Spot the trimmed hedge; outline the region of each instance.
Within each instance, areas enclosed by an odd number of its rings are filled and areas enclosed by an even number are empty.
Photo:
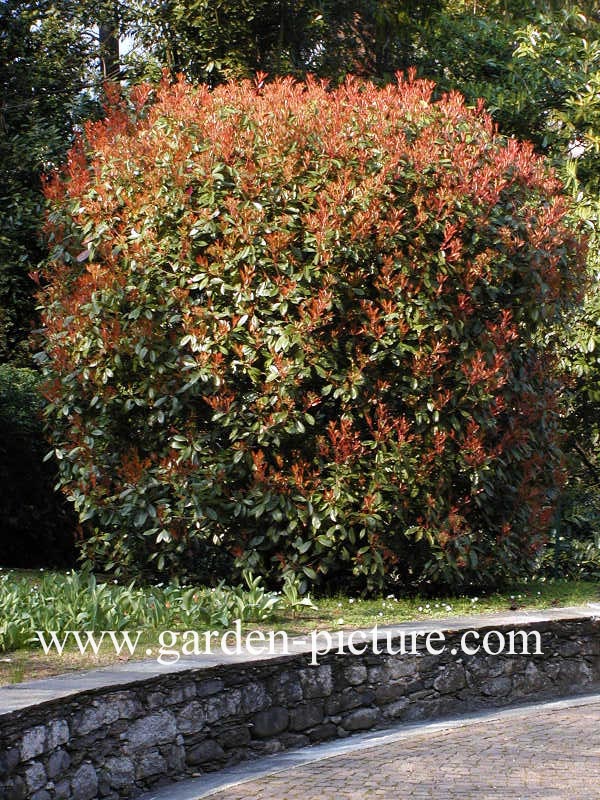
[[[410,77],[384,89],[353,79],[334,91],[312,80],[300,85],[287,78],[265,86],[260,79],[210,90],[179,83],[135,87],[127,100],[115,97],[104,121],[88,125],[65,170],[48,182],[48,232],[53,251],[42,294],[49,418],[63,485],[82,518],[96,527],[86,551],[97,566],[129,575],[194,577],[231,566],[227,559],[274,577],[289,573],[332,587],[351,578],[370,590],[389,578],[407,586],[429,581],[456,587],[472,581],[489,585],[530,569],[544,541],[563,473],[552,353],[540,335],[546,322],[560,320],[584,274],[582,243],[568,222],[569,208],[556,177],[526,144],[498,136],[487,113],[467,108],[457,93],[432,103],[433,84]]]

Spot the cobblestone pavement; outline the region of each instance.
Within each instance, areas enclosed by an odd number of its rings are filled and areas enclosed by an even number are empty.
[[[282,772],[265,776],[210,795],[211,800],[368,800],[381,797],[387,800],[421,799],[451,800],[600,800],[600,701],[591,704],[564,709],[523,709],[523,713],[510,718],[476,722],[464,727],[418,734],[388,744],[368,747],[351,753],[330,757]]]

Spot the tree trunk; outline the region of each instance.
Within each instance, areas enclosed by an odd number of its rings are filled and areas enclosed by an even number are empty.
[[[113,13],[109,18],[99,22],[99,35],[100,55],[103,77],[108,80],[118,80],[120,73],[119,30],[119,18],[117,5],[113,8]]]

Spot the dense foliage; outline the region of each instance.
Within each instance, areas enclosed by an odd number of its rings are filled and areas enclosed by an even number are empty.
[[[531,565],[547,531],[562,470],[554,389],[547,375],[552,354],[539,335],[541,326],[559,319],[582,276],[582,252],[557,180],[527,146],[495,135],[491,118],[452,95],[432,103],[430,82],[401,80],[382,89],[352,79],[333,93],[317,83],[232,84],[213,90],[164,81],[150,103],[151,87],[138,87],[100,123],[89,124],[64,173],[48,183],[49,233],[53,249],[44,293],[46,393],[62,483],[82,517],[97,529],[87,548],[96,565],[131,575],[160,572],[195,575],[222,552],[268,576],[292,573],[330,585],[352,574],[361,586],[378,586],[389,573],[404,585],[430,579],[455,586],[467,581],[494,583]]]
[[[47,566],[71,566],[75,560],[75,539],[76,517],[70,505],[53,489],[57,479],[55,463],[43,463],[48,448],[42,434],[42,411],[43,401],[38,388],[39,376],[30,369],[19,369],[10,365],[0,365],[0,518],[2,522],[0,529],[0,563],[4,566],[27,567]]]

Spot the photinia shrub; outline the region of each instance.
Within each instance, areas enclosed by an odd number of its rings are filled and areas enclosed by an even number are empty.
[[[143,578],[161,573],[190,579],[246,567],[275,579],[286,573],[331,587],[350,580],[365,589],[380,588],[387,576],[403,585],[493,583],[526,571],[543,544],[563,474],[553,352],[544,343],[543,326],[560,318],[582,283],[584,247],[569,222],[570,209],[557,179],[527,144],[500,137],[484,110],[467,108],[457,93],[432,102],[433,84],[410,76],[382,89],[351,78],[336,91],[310,79],[303,85],[286,78],[269,84],[258,80],[209,89],[180,82],[135,87],[128,98],[114,96],[105,120],[88,124],[64,171],[47,181],[48,234],[53,250],[40,294],[45,330],[44,365],[51,432],[63,486],[82,518],[96,530],[85,546],[96,566]]]

